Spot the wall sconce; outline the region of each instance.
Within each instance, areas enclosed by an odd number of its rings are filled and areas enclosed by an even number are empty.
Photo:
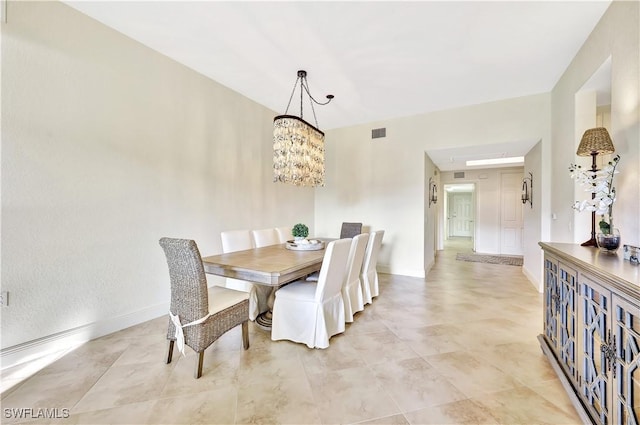
[[[437,185],[435,181],[434,181],[432,177],[430,177],[429,180],[429,206],[430,208],[431,204],[436,204],[437,202]]]
[[[531,172],[529,172],[529,177],[523,178],[522,189],[521,199],[523,204],[529,202],[532,209],[532,193],[533,181],[533,177]]]

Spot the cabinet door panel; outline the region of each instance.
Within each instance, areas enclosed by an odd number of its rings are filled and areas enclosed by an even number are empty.
[[[577,379],[576,355],[577,339],[576,325],[577,295],[577,271],[561,262],[559,263],[558,296],[558,328],[559,334],[558,346],[560,359],[565,370],[569,375]]]
[[[591,413],[602,425],[610,424],[610,414],[608,404],[611,392],[611,383],[607,368],[607,362],[603,346],[608,346],[607,338],[609,333],[609,317],[611,309],[611,299],[610,292],[581,274],[580,281],[581,323],[583,331],[581,342],[582,376],[581,387],[581,395]]]
[[[613,392],[613,423],[629,425],[639,423],[640,409],[640,310],[638,306],[622,298],[614,296],[613,301],[613,321],[612,326],[615,337],[615,348],[616,358],[614,363],[615,373]]]
[[[559,307],[559,294],[557,274],[558,266],[557,260],[553,257],[545,256],[544,305],[544,334],[551,346],[556,350],[558,349],[558,335],[557,314]]]

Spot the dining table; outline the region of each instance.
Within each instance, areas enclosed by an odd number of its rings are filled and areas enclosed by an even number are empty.
[[[296,244],[292,241],[285,243],[203,257],[202,259],[205,272],[209,274],[248,281],[254,284],[273,288],[267,300],[267,306],[266,311],[258,316],[255,321],[258,326],[265,330],[271,330],[271,321],[275,290],[285,284],[305,277],[310,274],[320,270],[325,252],[325,243],[331,239],[321,239],[322,249],[296,249]],[[260,306],[260,311],[265,310],[264,306]]]

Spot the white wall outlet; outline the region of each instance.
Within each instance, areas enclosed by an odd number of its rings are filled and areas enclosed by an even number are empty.
[[[9,305],[8,291],[2,291],[0,294],[0,306],[1,306],[5,307]]]

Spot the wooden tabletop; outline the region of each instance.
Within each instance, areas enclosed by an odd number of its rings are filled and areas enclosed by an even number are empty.
[[[210,256],[202,258],[205,272],[211,274],[245,280],[264,285],[277,286],[303,277],[316,271],[320,270],[324,255],[325,249],[310,251],[296,251],[287,249],[285,244],[280,244],[265,247]]]
[[[602,252],[596,247],[584,247],[577,244],[546,242],[539,242],[539,244],[545,251],[555,255],[561,259],[564,259],[580,266],[587,272],[605,282],[620,293],[625,294],[635,299],[640,299],[640,266],[631,264],[628,260],[624,260],[623,249],[618,250],[621,252],[614,254],[609,254]]]

